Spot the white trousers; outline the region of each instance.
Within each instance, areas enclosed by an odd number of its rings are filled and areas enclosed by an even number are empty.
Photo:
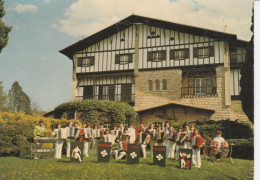
[[[88,142],[84,142],[84,146],[83,155],[86,155],[84,156],[89,157],[89,152],[88,154],[89,150],[89,142],[87,141]]]
[[[125,151],[121,151],[123,152],[120,152],[118,157],[117,160],[122,159],[127,153]]]
[[[73,140],[68,138],[66,140],[67,147],[66,152],[66,156],[69,157],[70,157],[70,153],[71,143],[69,143]]]
[[[168,141],[166,147],[167,158],[169,158],[173,159],[174,158],[174,154],[176,146],[176,143],[172,141]]]
[[[184,149],[191,149],[191,143],[188,141],[184,141]]]
[[[94,154],[97,148],[97,139],[93,138],[92,139],[92,143],[91,156],[94,156]]]
[[[191,158],[195,161],[193,162],[195,166],[196,167],[200,168],[201,166],[200,150],[199,148],[198,148],[196,149],[192,149],[192,154],[193,158]]]
[[[182,149],[183,149],[183,145],[176,145],[176,160],[180,159],[179,158],[179,150]]]
[[[143,158],[146,158],[146,149],[147,145],[143,144],[141,144],[142,154],[143,152]]]
[[[60,159],[62,154],[62,152],[63,140],[57,140],[55,144],[55,151],[54,158]]]
[[[151,157],[153,157],[153,148],[155,145],[156,140],[151,140],[150,143]]]
[[[79,159],[80,163],[82,161],[79,153],[75,153],[74,159],[75,157],[75,159]]]

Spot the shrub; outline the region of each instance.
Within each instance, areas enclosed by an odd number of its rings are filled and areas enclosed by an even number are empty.
[[[41,116],[36,116],[26,115],[23,113],[16,113],[0,112],[0,156],[7,155],[22,155],[28,151],[28,150],[31,146],[33,135],[34,126],[39,124],[37,123],[42,119],[45,123],[46,131],[50,134],[56,126],[56,124],[61,123],[63,127],[64,126],[68,126],[67,125],[69,121],[64,119],[53,119],[45,118]]]
[[[124,102],[109,101],[101,100],[98,101],[94,100],[84,100],[82,101],[73,101],[65,103],[62,104],[56,107],[54,111],[54,117],[56,118],[60,118],[64,116],[65,113],[68,118],[74,117],[73,116],[75,112],[76,111],[81,112],[81,116],[78,118],[81,120],[87,121],[89,123],[93,124],[97,124],[102,113],[105,113],[110,121],[111,124],[119,124],[120,122],[125,123],[133,123],[135,119],[135,112],[134,108],[130,105]]]
[[[235,144],[232,148],[232,157],[236,158],[245,159],[249,159],[253,160],[254,158],[254,142],[253,138],[248,138],[250,139],[229,139],[227,140],[229,144],[233,143]]]

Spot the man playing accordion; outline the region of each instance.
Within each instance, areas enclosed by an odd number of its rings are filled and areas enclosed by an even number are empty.
[[[176,145],[175,141],[177,134],[177,130],[176,132],[171,124],[169,127],[169,129],[166,133],[167,137],[166,150],[167,150],[166,153],[167,151],[166,155],[167,153],[167,158],[173,159],[174,157],[174,153]]]
[[[156,142],[156,138],[155,133],[156,135],[156,130],[154,128],[154,124],[150,124],[149,128],[147,129],[146,129],[145,133],[150,135],[150,145],[151,153],[151,157],[153,157],[153,148]]]
[[[137,136],[137,143],[141,145],[142,152],[143,154],[143,158],[146,158],[146,150],[147,144],[149,140],[150,135],[145,133],[144,134],[144,129],[140,129],[139,134]]]
[[[193,162],[195,165],[195,167],[200,168],[201,166],[200,150],[200,148],[203,144],[205,141],[199,134],[198,130],[195,130],[194,133],[194,135],[192,139],[192,154],[193,158],[192,158],[194,162]]]

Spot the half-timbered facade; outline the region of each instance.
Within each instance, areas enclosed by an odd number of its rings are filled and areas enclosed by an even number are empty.
[[[236,35],[223,32],[216,31],[159,20],[135,15],[131,15],[123,20],[76,43],[60,51],[62,53],[71,59],[73,63],[73,100],[81,100],[86,99],[103,100],[124,101],[133,105],[138,114],[137,121],[142,121],[147,125],[152,122],[162,123],[167,120],[180,121],[185,121],[211,119],[216,120],[227,119],[247,121],[247,117],[242,110],[239,98],[240,86],[239,82],[240,78],[240,69],[242,64],[245,60],[245,47],[247,42],[238,40]]]

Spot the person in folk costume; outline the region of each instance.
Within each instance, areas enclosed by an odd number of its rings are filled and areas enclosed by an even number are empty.
[[[78,145],[77,144],[75,149],[73,149],[72,153],[72,157],[76,159],[79,159],[79,162],[82,162],[81,158],[80,154],[81,156],[81,150],[80,150]]]
[[[87,141],[84,142],[84,150],[83,155],[86,155],[84,156],[89,157],[89,153],[88,153],[90,148],[90,144],[92,139],[92,131],[91,124],[87,124],[87,126],[88,127],[84,128],[84,137],[86,138],[83,138]]]
[[[161,125],[158,125],[155,136],[156,136],[156,141],[155,146],[164,146],[165,144],[165,136],[166,138],[164,131],[164,129],[163,131]]]
[[[169,127],[169,129],[166,133],[167,137],[166,148],[166,152],[167,158],[173,159],[174,157],[174,153],[176,145],[175,140],[176,139],[174,139],[177,134],[177,130],[176,132],[171,124]]]
[[[166,132],[168,131],[170,126],[169,121],[167,121],[166,120],[165,125],[163,130]]]
[[[130,137],[129,143],[132,144],[135,142],[136,138],[135,129],[133,128],[133,124],[129,124],[128,133],[128,134]]]
[[[180,141],[183,139],[184,135],[183,131],[182,133],[183,128],[181,126],[180,128],[179,126],[177,135],[176,140],[176,160],[180,159],[179,158],[179,149],[182,149],[184,144],[184,143]]]
[[[101,124],[99,125],[98,134],[98,139],[100,140],[104,140],[103,134],[104,135],[105,134],[105,130],[106,130],[103,126],[103,124]]]
[[[195,156],[192,158],[194,161],[195,167],[200,168],[201,166],[200,148],[200,147],[203,143],[205,141],[199,134],[198,130],[195,130],[194,133],[194,135],[192,139],[192,156]]]
[[[190,139],[189,139],[191,147],[192,149],[192,144],[191,146],[192,142],[192,139],[194,135],[195,127],[196,126],[192,125],[190,127]],[[192,161],[194,164],[195,159],[194,161],[194,156],[192,156]]]
[[[129,142],[130,137],[129,134],[128,129],[124,129],[124,131],[122,135],[121,135],[119,140],[118,149],[116,149],[113,151],[115,156],[115,159],[118,160],[119,160],[126,156],[127,152],[127,145]],[[123,145],[126,144],[126,147]]]
[[[79,133],[81,128],[78,126],[78,122],[76,121],[74,121],[74,126],[75,130],[74,131],[74,140],[77,141],[81,141],[81,136],[80,138]]]
[[[119,126],[119,133],[120,131],[119,137],[122,133],[123,134],[125,128],[123,123],[120,123]]]
[[[147,128],[145,128],[143,123],[140,123],[140,127],[136,129],[136,138],[142,129],[144,133],[146,129]],[[137,142],[137,141],[136,140],[136,142]]]
[[[54,128],[54,132],[53,130],[52,135],[56,137],[57,141],[56,139],[55,148],[54,158],[60,159],[62,154],[62,147],[64,142],[62,138],[61,140],[59,136],[59,131],[60,131],[62,126],[61,126],[60,122],[59,125],[58,123],[55,130]]]
[[[84,155],[87,157],[89,157],[88,152],[88,142],[86,138],[85,139],[86,135],[85,137],[86,130],[85,130],[87,125],[84,121],[83,123],[83,127],[80,129],[78,138],[75,140],[80,141],[84,143],[84,147],[83,154]]]
[[[91,155],[94,156],[95,149],[97,145],[97,142],[100,138],[100,131],[98,131],[97,126],[98,125],[94,125],[93,129],[92,130],[92,135],[91,150]]]
[[[139,134],[138,132],[136,143],[141,145],[141,149],[143,154],[143,158],[146,158],[146,150],[147,144],[149,141],[150,137],[149,136],[151,135],[144,133],[144,129],[140,129]]]
[[[118,127],[114,125],[112,131],[111,129],[111,134],[116,135],[114,136],[119,137],[120,133],[119,134],[120,130],[116,128]]]
[[[156,129],[154,128],[154,124],[150,124],[149,128],[147,129],[146,129],[145,133],[149,134],[150,136],[150,145],[151,153],[151,157],[153,157],[153,147],[155,146],[156,140]]]
[[[185,125],[185,132],[184,133],[185,135],[181,141],[184,142],[184,149],[191,149],[190,136],[191,133],[189,125]]]
[[[44,121],[42,120],[40,120],[39,123],[39,125],[35,126],[34,129],[33,133],[34,137],[44,137],[46,133],[46,129],[44,125]],[[38,154],[35,154],[34,157],[34,159],[38,159]],[[37,145],[41,145],[41,143],[36,143]]]
[[[70,121],[68,125],[68,127],[66,127],[67,131],[67,135],[66,144],[67,145],[66,152],[66,156],[69,157],[70,157],[70,153],[71,143],[73,141],[74,137],[73,137],[75,129],[75,127],[73,125],[73,121]]]
[[[35,126],[34,129],[33,133],[34,137],[44,137],[46,133],[46,129],[44,125],[44,122],[45,121],[41,120],[39,121],[39,125]]]
[[[218,149],[216,150],[220,150],[221,146],[225,141],[225,140],[222,136],[222,131],[217,131],[217,135],[213,140],[213,141],[218,143],[216,148]]]

